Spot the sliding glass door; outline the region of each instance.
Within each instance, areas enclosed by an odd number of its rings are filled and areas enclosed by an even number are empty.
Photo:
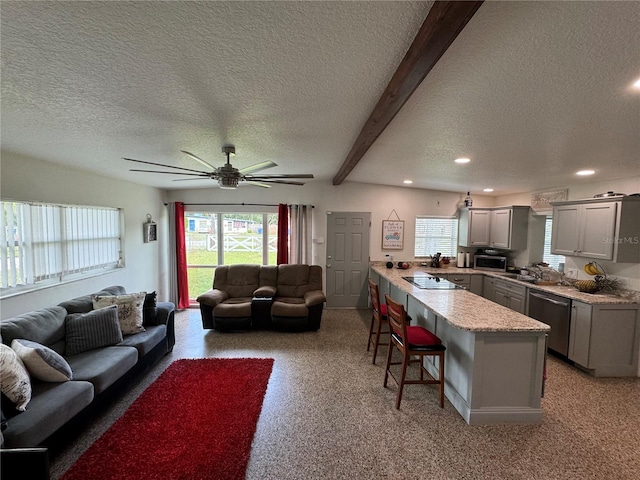
[[[219,265],[244,264],[275,265],[278,215],[274,213],[227,213],[185,212],[185,229],[189,291],[192,300],[212,287],[215,268]]]

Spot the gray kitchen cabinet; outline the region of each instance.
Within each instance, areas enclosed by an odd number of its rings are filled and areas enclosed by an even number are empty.
[[[487,299],[495,302],[495,279],[489,276],[483,275],[483,291],[482,296]]]
[[[551,253],[561,255],[628,263],[640,263],[640,255],[640,197],[610,197],[568,202],[554,202],[551,247]]]
[[[472,293],[479,295],[482,295],[483,287],[482,275],[461,274],[445,273],[447,274],[438,274],[439,277],[461,286]]]
[[[460,210],[459,221],[458,242],[460,246],[471,247],[482,247],[489,246],[490,240],[491,210],[487,208],[466,208]]]
[[[473,208],[462,208],[459,213],[459,221],[458,242],[461,247],[487,247],[511,250],[523,250],[527,247],[528,218],[530,207],[526,206],[511,206],[509,207],[498,207],[477,209]]]
[[[497,279],[494,280],[494,300],[495,302],[519,313],[526,314],[526,308],[527,288],[521,285],[517,285],[510,282]]]
[[[591,305],[573,300],[572,307],[568,357],[578,366],[586,370],[594,376],[635,376],[637,372],[637,367],[640,338],[640,306],[619,304],[609,305]]]

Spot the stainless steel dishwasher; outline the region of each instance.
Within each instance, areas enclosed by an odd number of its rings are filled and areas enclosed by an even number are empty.
[[[548,325],[551,327],[548,337],[548,348],[566,357],[568,354],[571,305],[571,301],[567,298],[544,292],[530,289],[528,299],[529,309],[528,316]]]

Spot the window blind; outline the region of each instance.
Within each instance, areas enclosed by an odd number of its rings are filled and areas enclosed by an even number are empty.
[[[565,257],[561,255],[557,255],[551,254],[552,221],[552,216],[547,216],[545,223],[545,233],[543,253],[543,261],[547,263],[552,267],[558,271],[559,264],[565,262]]]
[[[2,265],[0,272],[0,287],[4,289],[53,281],[61,283],[78,274],[88,274],[119,267],[121,257],[121,210],[115,208],[23,203],[3,201],[0,222],[0,258]]]
[[[415,257],[422,257],[434,255],[439,252],[444,256],[455,256],[457,248],[458,218],[454,217],[443,217],[417,216],[415,224],[415,242],[414,253]]]

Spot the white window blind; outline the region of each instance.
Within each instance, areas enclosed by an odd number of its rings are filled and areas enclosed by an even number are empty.
[[[552,221],[552,216],[547,216],[545,223],[545,233],[543,253],[543,261],[549,264],[549,266],[554,268],[554,269],[558,270],[559,264],[565,262],[565,257],[561,255],[557,255],[551,254]]]
[[[4,294],[11,293],[6,290],[22,286],[35,286],[39,284],[61,283],[76,278],[80,275],[94,274],[121,266],[121,210],[114,208],[74,206],[46,204],[35,204],[3,201],[0,222],[0,258],[2,265],[0,272],[0,285]]]
[[[415,257],[421,257],[430,256],[440,252],[444,256],[456,256],[457,246],[458,220],[456,217],[443,217],[417,216],[415,226]]]

